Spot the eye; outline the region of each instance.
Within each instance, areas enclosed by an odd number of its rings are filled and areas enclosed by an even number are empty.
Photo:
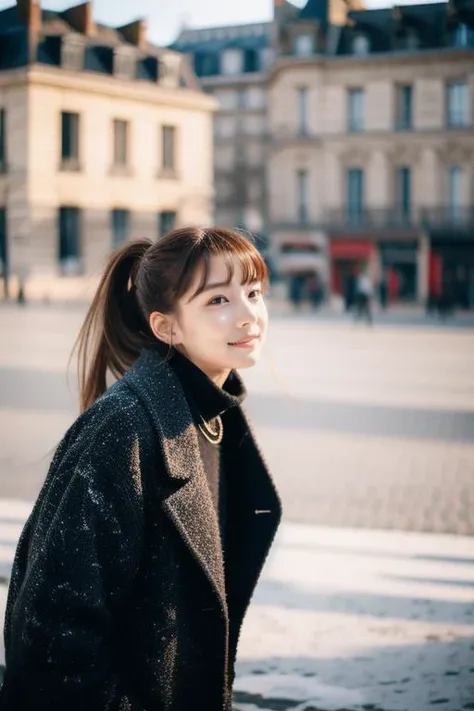
[[[219,300],[221,300],[222,299],[227,301],[226,297],[224,296],[218,296],[216,297],[215,297],[210,301],[208,305],[220,305]]]
[[[258,287],[251,290],[251,291],[249,294],[249,298],[260,298],[262,295],[263,297],[263,292],[261,288]]]

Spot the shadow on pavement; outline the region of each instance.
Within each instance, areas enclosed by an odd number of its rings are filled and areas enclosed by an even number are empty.
[[[454,624],[473,624],[473,637],[474,635],[474,605],[472,601],[465,602],[403,596],[394,596],[377,593],[363,593],[352,589],[336,591],[332,588],[326,593],[304,591],[297,586],[276,581],[262,580],[253,599],[253,605],[277,606],[292,610],[304,610],[320,613],[335,613],[369,617],[381,619],[393,619]]]

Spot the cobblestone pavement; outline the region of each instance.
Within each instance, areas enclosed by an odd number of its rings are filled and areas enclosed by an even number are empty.
[[[474,329],[467,328],[468,319],[441,324],[400,312],[371,329],[343,318],[300,314],[294,318],[275,309],[265,356],[257,368],[244,373],[250,391],[247,408],[281,492],[287,521],[335,526],[383,528],[474,534]],[[0,496],[34,500],[45,475],[51,452],[75,416],[76,400],[73,364],[67,379],[66,364],[84,312],[80,307],[0,307]]]

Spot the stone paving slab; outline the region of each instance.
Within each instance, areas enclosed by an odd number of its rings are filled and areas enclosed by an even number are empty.
[[[240,711],[283,711],[289,709],[303,711],[395,711],[462,711],[474,708],[474,540],[470,537],[370,530],[337,529],[284,523],[268,560],[244,625],[240,641],[235,690],[235,707]],[[0,575],[8,577],[17,538],[31,507],[27,502],[0,500]],[[0,604],[5,603],[6,587],[0,587]]]

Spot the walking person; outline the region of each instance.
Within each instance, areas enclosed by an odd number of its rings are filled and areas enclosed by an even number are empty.
[[[372,280],[366,268],[360,272],[356,285],[356,318],[366,320],[368,324],[372,324],[372,301],[374,293],[374,288]]]
[[[78,338],[81,413],[58,446],[42,489],[18,544],[9,588],[5,622],[6,672],[0,696],[1,711],[229,711],[238,639],[242,622],[282,515],[279,498],[242,409],[245,389],[237,370],[257,363],[267,331],[267,313],[263,297],[268,275],[264,261],[249,239],[231,229],[177,229],[155,243],[144,240],[128,243],[111,257]],[[106,373],[113,373],[118,379],[106,390]]]

